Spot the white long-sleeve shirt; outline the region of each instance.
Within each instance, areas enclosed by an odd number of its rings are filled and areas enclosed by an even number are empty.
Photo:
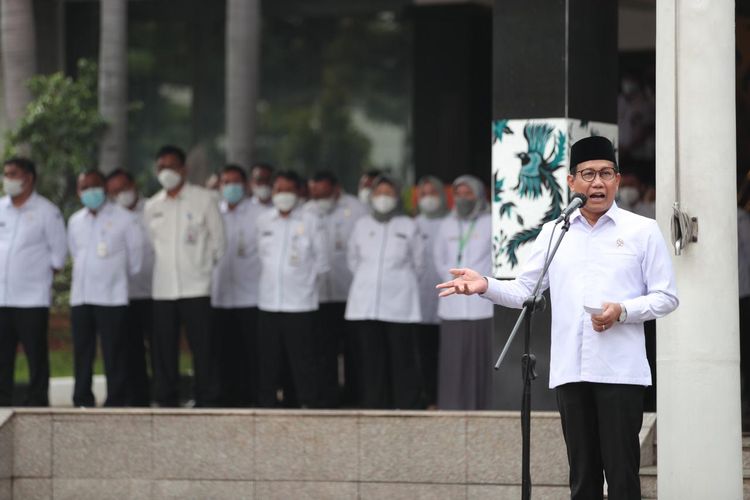
[[[492,267],[492,219],[489,213],[480,214],[475,220],[471,221],[459,219],[453,211],[441,225],[433,249],[433,257],[436,269],[440,274],[439,283],[453,279],[448,269],[460,267],[468,267],[484,275],[491,275]],[[441,320],[479,320],[493,317],[493,307],[491,303],[477,296],[454,295],[440,299],[437,313]]]
[[[550,288],[552,322],[550,374],[550,389],[566,383],[581,381],[641,385],[651,385],[651,377],[645,351],[643,322],[664,316],[674,310],[679,305],[670,256],[663,238],[655,221],[618,208],[614,203],[592,228],[578,210],[572,215],[570,231],[564,238],[544,280],[542,290]],[[536,240],[532,252],[522,272],[514,281],[501,281],[488,278],[488,289],[484,296],[495,303],[509,307],[521,308],[524,301],[530,294],[541,272],[553,224],[547,223]],[[625,323],[616,323],[604,332],[594,332],[590,314],[584,310],[584,305],[600,308],[603,302],[623,303],[627,311]],[[553,240],[553,246],[560,231],[559,225]]]
[[[139,272],[142,264],[143,234],[137,215],[113,203],[105,203],[95,215],[87,208],[80,209],[70,217],[68,227],[68,243],[73,263],[73,268],[70,301],[71,306],[86,304],[108,306],[123,306],[128,304],[128,287],[129,277]]]
[[[309,202],[303,206],[305,210],[320,218],[320,227],[323,234],[324,242],[330,263],[330,270],[323,274],[319,275],[318,281],[319,291],[319,301],[323,303],[346,302],[352,279],[352,274],[347,264],[346,258],[348,241],[357,220],[367,214],[367,210],[356,197],[343,193],[336,202],[334,209],[330,213],[323,215],[318,214],[315,205]]]
[[[238,203],[232,211],[225,200],[220,203],[220,210],[223,218],[227,243],[226,251],[214,270],[211,299],[213,306],[219,308],[245,308],[257,306],[259,282],[261,271],[261,264],[258,252],[257,235],[257,222],[259,215],[269,209],[257,203],[252,203],[250,199],[246,198]]]
[[[65,226],[60,210],[45,198],[34,192],[21,207],[14,207],[9,196],[0,197],[0,307],[46,307],[50,306],[53,271],[63,268],[67,254],[67,244]]]
[[[438,233],[445,217],[434,218],[430,218],[420,213],[415,219],[422,239],[422,243],[424,254],[423,261],[424,271],[418,275],[420,299],[420,306],[422,319],[421,323],[426,324],[438,324],[440,320],[438,316],[439,297],[435,288],[436,284],[445,281],[434,262],[434,250],[438,237]]]
[[[375,320],[399,323],[417,323],[421,321],[421,313],[417,275],[423,271],[423,254],[422,239],[415,221],[403,215],[395,216],[386,222],[379,222],[369,215],[359,219],[355,225],[348,247],[348,263],[354,275],[348,298],[345,316],[346,320]]]
[[[166,300],[210,296],[213,267],[224,254],[226,244],[222,219],[219,211],[215,194],[203,188],[186,183],[175,198],[170,198],[163,189],[148,200],[144,210],[147,231],[155,252],[152,295],[155,300]]]
[[[129,299],[150,299],[152,296],[153,278],[154,258],[154,251],[147,232],[144,215],[145,200],[140,199],[132,213],[136,215],[142,234],[142,262],[141,269],[134,275],[130,276],[129,281]]]
[[[257,227],[258,249],[261,262],[261,270],[258,309],[269,312],[307,312],[317,310],[319,306],[317,281],[318,275],[329,271],[329,262],[317,218],[297,207],[286,217],[282,217],[276,209],[267,210],[258,217]]]

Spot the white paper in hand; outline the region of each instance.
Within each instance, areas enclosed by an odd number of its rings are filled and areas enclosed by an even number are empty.
[[[598,308],[584,305],[584,310],[588,313],[592,315],[599,315],[603,313],[603,308]]]

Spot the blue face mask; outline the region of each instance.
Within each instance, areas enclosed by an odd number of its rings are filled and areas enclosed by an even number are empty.
[[[92,187],[81,192],[80,198],[83,205],[91,210],[97,210],[102,206],[106,199],[104,189],[101,187]]]
[[[231,205],[238,203],[244,196],[244,189],[241,183],[230,183],[224,185],[222,190],[222,194],[225,200]]]

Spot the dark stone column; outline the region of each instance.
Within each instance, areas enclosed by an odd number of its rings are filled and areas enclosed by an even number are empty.
[[[617,124],[617,1],[610,0],[495,0],[493,16],[493,120],[560,119],[600,122]],[[548,309],[535,315],[531,350],[537,357],[538,378],[533,385],[532,408],[536,410],[555,410],[556,405],[554,392],[549,390],[550,309],[548,301]],[[493,405],[496,409],[519,410],[521,403],[522,385],[520,361],[523,347],[522,330],[517,337],[500,371],[495,374]],[[495,313],[496,347],[498,354],[513,326],[520,311],[497,307]]]

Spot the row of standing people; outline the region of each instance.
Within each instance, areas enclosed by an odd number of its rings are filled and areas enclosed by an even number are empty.
[[[11,404],[13,355],[19,339],[29,357],[31,376],[27,404],[46,405],[48,369],[46,336],[51,275],[65,264],[66,246],[72,256],[71,315],[75,356],[74,406],[94,406],[91,382],[97,335],[100,339],[107,378],[107,406],[146,405],[174,406],[179,404],[179,337],[183,326],[193,356],[194,394],[196,406],[272,406],[402,408],[478,409],[487,407],[492,323],[492,304],[478,297],[454,297],[438,302],[434,284],[445,280],[451,267],[468,266],[490,272],[490,218],[483,186],[475,177],[461,176],[452,184],[456,207],[449,214],[441,181],[433,177],[422,178],[417,187],[420,215],[411,219],[400,207],[400,186],[393,178],[372,172],[361,177],[359,198],[343,193],[334,175],[322,171],[308,182],[310,201],[302,204],[300,179],[293,171],[274,172],[268,164],[253,166],[249,181],[243,168],[229,165],[220,172],[220,195],[186,182],[185,155],[178,147],[164,146],[156,155],[156,175],[163,189],[147,201],[140,198],[131,175],[120,169],[105,177],[95,169],[78,177],[78,191],[83,207],[69,219],[67,233],[59,209],[33,191],[37,173],[32,162],[18,157],[4,163],[4,197],[0,203],[0,273],[6,273],[0,284],[0,335],[3,360],[0,370],[0,404]],[[37,297],[22,300],[33,287]],[[153,385],[149,380],[147,365],[151,366]]]

